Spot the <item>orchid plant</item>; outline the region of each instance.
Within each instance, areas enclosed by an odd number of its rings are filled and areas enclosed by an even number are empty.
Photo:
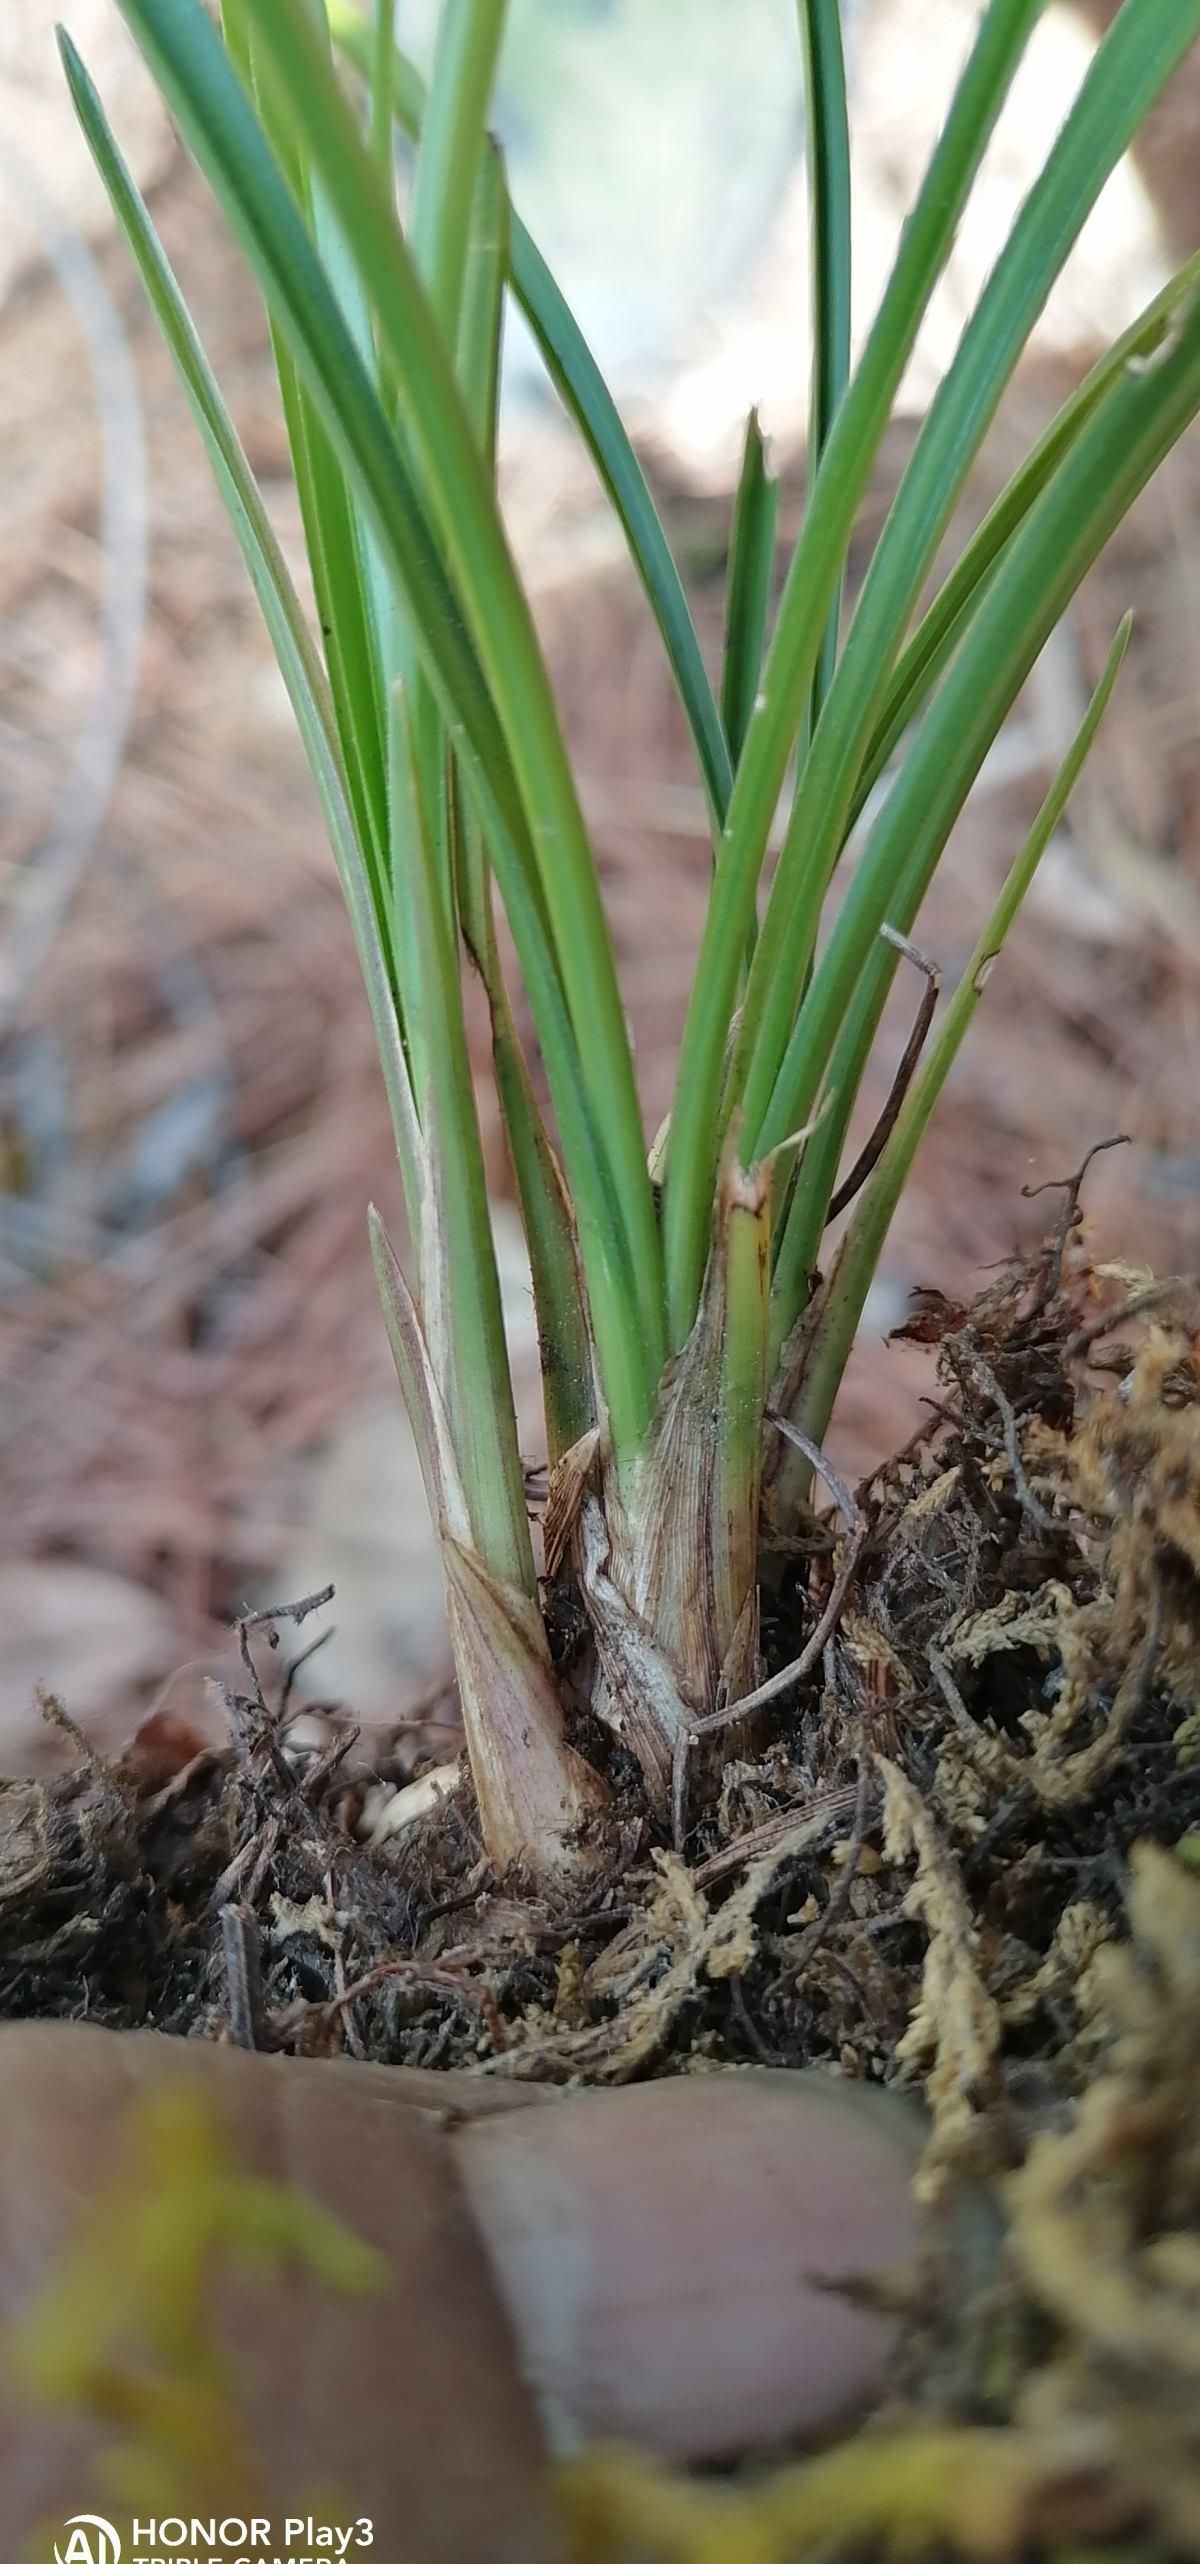
[[[1093,367],[923,603],[951,516],[1032,329],[1103,185],[1200,26],[1200,0],[1123,0],[960,335],[847,614],[841,597],[850,540],[925,312],[1043,0],[988,0],[861,354],[850,363],[851,183],[839,0],[798,0],[798,63],[807,121],[814,330],[806,505],[790,558],[778,562],[775,483],[752,416],[732,511],[723,664],[711,674],[638,458],[593,356],[511,198],[490,117],[506,0],[443,0],[428,85],[395,46],[390,0],[222,0],[219,30],[201,0],[118,2],[266,300],[316,613],[303,608],[182,293],[73,43],[59,40],[76,110],[192,406],[273,642],[317,788],[362,968],[395,1135],[409,1238],[403,1266],[373,1212],[370,1249],[437,1532],[470,1763],[491,1860],[545,1888],[569,1884],[602,1840],[608,1785],[567,1736],[572,1689],[636,1759],[651,1815],[663,1819],[681,1739],[756,1692],[763,1524],[783,1529],[807,1491],[893,1209],[943,1082],[1100,721],[1129,635],[1122,624],[1083,722],[918,1066],[915,1043],[873,1146],[846,1176],[846,1134],[890,986],[966,798],[1039,652],[1116,525],[1200,407],[1200,260],[1193,260]],[[673,1111],[649,1151],[595,860],[531,612],[496,499],[497,408],[504,315],[517,302],[601,480],[654,616],[691,737],[712,831],[711,889],[680,1048]],[[543,1557],[534,1556],[463,1014],[466,973],[487,991],[495,1075],[533,1274],[550,1470]],[[591,1642],[564,1671],[548,1637],[547,1599],[567,1579]],[[502,908],[550,1100],[542,1114],[501,961]],[[850,1218],[822,1275],[825,1231],[851,1195]]]

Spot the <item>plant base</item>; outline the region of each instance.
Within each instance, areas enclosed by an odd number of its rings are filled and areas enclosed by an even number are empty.
[[[89,2019],[425,2066],[466,2065],[487,2076],[608,2082],[717,2064],[807,2065],[924,2087],[932,2132],[920,2180],[930,2204],[930,2269],[910,2325],[901,2403],[869,2442],[877,2503],[867,2516],[862,2442],[853,2473],[807,2469],[790,2531],[806,2544],[886,2547],[896,2533],[967,2554],[1135,2535],[1163,2554],[1200,2552],[1200,2460],[1194,2387],[1200,2368],[1200,1880],[1200,1290],[1093,1274],[1079,1251],[1073,1191],[1056,1238],[966,1311],[928,1295],[913,1325],[938,1351],[941,1393],[923,1435],[860,1492],[859,1558],[835,1630],[752,1758],[689,1771],[677,1844],[652,1827],[633,1772],[606,1748],[626,1858],[578,1911],[539,1904],[486,1872],[463,1787],[387,1842],[355,1839],[361,1795],[332,1763],[290,1757],[256,1675],[250,1632],[230,1751],[151,1771],[145,1739],[116,1770],[86,1760],[51,1789],[15,1784],[1,1794],[0,2012],[77,2016],[83,1979]],[[770,1583],[769,1666],[795,1659],[827,1603],[847,1532],[840,1519],[816,1522]],[[976,2286],[938,2264],[945,2205],[966,2183],[996,2191],[1008,2237]],[[578,2500],[617,2537],[633,2477],[579,2479]]]

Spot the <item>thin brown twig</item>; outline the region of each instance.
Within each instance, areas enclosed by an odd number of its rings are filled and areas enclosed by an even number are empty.
[[[299,1627],[315,1611],[328,1605],[334,1598],[335,1588],[332,1583],[295,1601],[241,1613],[238,1620],[239,1633],[283,1621],[290,1621]]]
[[[426,1986],[464,2001],[476,2010],[484,2008],[485,1990],[471,1982],[465,1974],[409,1957],[381,1960],[339,1991],[323,2009],[330,2014],[344,2012],[347,2006],[389,1979],[407,1976],[416,1986]]]
[[[770,1851],[774,1845],[796,1827],[799,1812],[794,1805],[781,1810],[731,1843],[722,1846],[694,1868],[690,1874],[694,1885],[703,1888],[716,1883],[749,1860]],[[831,1828],[854,1807],[855,1790],[843,1787],[815,1797],[803,1812],[806,1817],[822,1820],[821,1829],[807,1848],[815,1849],[826,1827]]]
[[[261,1627],[266,1630],[268,1645],[273,1649],[279,1645],[278,1621],[287,1620],[299,1624],[333,1599],[334,1588],[331,1584],[293,1602],[241,1614],[237,1623],[239,1654],[253,1693],[248,1701],[226,1690],[225,1695],[236,1737],[245,1724],[244,1712],[257,1713],[258,1732],[250,1738],[250,1752],[263,1747],[281,1788],[294,1799],[302,1795],[298,1778],[283,1748],[284,1721],[282,1709],[273,1717],[268,1707],[250,1641],[250,1632]],[[327,1766],[331,1770],[355,1739],[353,1733],[341,1741]]]
[[[345,1940],[337,1899],[334,1869],[331,1861],[326,1870],[323,1884],[333,1943],[335,1993],[342,2006],[342,2025],[345,2042],[352,2055],[362,2061],[367,2055],[366,2046],[355,2019],[345,1957]]]
[[[731,2008],[744,2037],[759,2063],[771,2068],[778,2068],[784,2061],[779,2051],[767,2038],[752,2016],[746,1999],[742,1972],[738,1972],[729,1979],[729,1993]]]
[[[963,1870],[968,1879],[983,1872],[986,1863],[996,1846],[1001,1843],[1032,1804],[1034,1797],[1033,1789],[1027,1780],[1019,1780],[1001,1799],[979,1835],[974,1838],[963,1858]]]
[[[776,1409],[768,1409],[766,1420],[800,1451],[821,1478],[842,1514],[851,1533],[861,1528],[861,1518],[854,1498],[844,1481],[817,1444],[798,1426]]]
[[[1005,1449],[1014,1485],[1023,1513],[1041,1529],[1052,1531],[1055,1527],[1054,1519],[1031,1489],[1020,1450],[1015,1410],[992,1370],[976,1346],[966,1339],[959,1338],[962,1357],[995,1407],[1001,1421]]]
[[[826,1217],[828,1227],[849,1205],[874,1170],[891,1135],[907,1095],[933,1021],[940,990],[940,970],[913,942],[886,926],[881,930],[883,937],[925,974],[926,988],[880,1116],[852,1168],[831,1199]]]
[[[789,1969],[797,1982],[846,1910],[864,1846],[870,1811],[870,1773],[867,1757],[863,1755],[859,1762],[854,1818],[842,1870],[822,1912],[806,1930]]]
[[[220,1919],[230,2031],[235,2046],[256,2052],[268,2046],[258,1930],[253,1915],[242,1905],[231,1902],[221,1908]]]
[[[1019,1760],[1000,1739],[987,1733],[972,1716],[951,1670],[948,1658],[938,1646],[930,1642],[927,1651],[927,1660],[953,1724],[975,1756],[990,1748],[994,1760],[1002,1757],[1006,1768],[1019,1772]]]
[[[306,1769],[300,1783],[300,1796],[312,1806],[320,1798],[327,1783],[357,1742],[362,1731],[357,1725],[350,1725],[345,1732],[333,1738]]]
[[[826,1964],[838,1974],[850,1989],[869,2027],[876,2035],[880,2035],[881,2027],[880,2020],[860,1980],[842,1955],[830,1950],[826,1955]]]
[[[320,1651],[328,1645],[334,1634],[332,1626],[320,1632],[301,1649],[286,1665],[279,1705],[279,1717],[281,1725],[286,1723],[293,1690],[299,1673]]]
[[[242,1886],[258,1850],[258,1838],[252,1837],[240,1845],[220,1875],[209,1899],[209,1911],[218,1913]],[[276,1820],[275,1829],[277,1835],[278,1828]]]
[[[765,1681],[736,1705],[739,1714],[749,1714],[769,1704],[804,1680],[823,1651],[838,1622],[856,1566],[864,1535],[863,1526],[859,1523],[848,1533],[839,1565],[821,1616],[800,1654],[793,1662]]]
[[[1046,1266],[1045,1276],[1026,1318],[1026,1324],[1045,1310],[1056,1297],[1060,1288],[1067,1243],[1079,1213],[1081,1189],[1091,1164],[1097,1156],[1118,1147],[1131,1144],[1129,1134],[1117,1133],[1094,1144],[1072,1176],[1022,1188],[1022,1197],[1031,1201],[1047,1191],[1063,1191],[1066,1197],[1055,1235],[1055,1242]]]

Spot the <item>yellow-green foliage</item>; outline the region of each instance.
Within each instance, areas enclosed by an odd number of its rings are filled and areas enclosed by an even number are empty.
[[[785,2467],[743,2487],[712,2485],[672,2474],[630,2451],[594,2451],[564,2467],[559,2480],[569,2526],[572,2564],[704,2564],[796,2564],[799,2559],[864,2547],[878,2557],[930,2555],[948,2547],[983,2564],[1019,2551],[1023,2527],[1048,2471],[1047,2449],[1029,2432],[934,2425],[860,2436],[800,2465]]]
[[[93,2205],[47,2285],[9,2333],[6,2364],[31,2402],[84,2415],[104,2425],[108,2443],[99,2465],[104,2494],[129,2506],[254,2505],[254,2458],[241,2425],[231,2363],[214,2334],[212,2297],[215,2279],[237,2269],[298,2268],[332,2289],[365,2295],[388,2284],[385,2260],[303,2193],[282,2182],[244,2174],[232,2163],[228,2136],[199,2081],[182,2074],[134,2106],[117,2172]]]

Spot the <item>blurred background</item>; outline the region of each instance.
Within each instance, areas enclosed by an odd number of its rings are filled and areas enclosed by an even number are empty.
[[[394,1215],[398,1193],[348,931],[282,690],[194,431],[73,129],[53,46],[53,17],[66,16],[151,202],[290,552],[297,540],[261,307],[126,43],[112,0],[4,0],[0,42],[0,1771],[35,1769],[62,1748],[34,1701],[44,1684],[107,1752],[147,1717],[210,1733],[237,1609],[335,1582],[334,1632],[300,1679],[415,1753],[451,1715],[437,1586],[414,1459],[384,1349],[363,1239],[368,1197]],[[1085,1197],[1099,1252],[1166,1269],[1195,1264],[1200,1243],[1200,443],[1194,435],[1168,463],[1046,653],[974,796],[921,929],[924,946],[953,975],[1068,739],[1126,605],[1137,633],[1112,713],[920,1157],[865,1324],[837,1426],[838,1459],[859,1471],[913,1430],[929,1377],[917,1351],[885,1343],[916,1284],[964,1294],[1054,1209],[1027,1197],[1119,1130],[1134,1144],[1097,1162]],[[719,639],[730,492],[746,408],[758,401],[783,480],[785,541],[802,505],[808,331],[804,179],[794,0],[515,0],[498,112],[517,197],[621,393],[711,646]],[[508,347],[502,469],[512,535],[533,592],[600,856],[651,1128],[663,1114],[708,873],[702,805],[657,643],[589,473],[516,331]],[[1141,151],[1108,188],[996,428],[962,522],[975,518],[1074,381],[1200,235],[1200,56],[1192,55]],[[855,119],[859,327],[870,313],[975,19],[974,0],[844,0]],[[1047,7],[918,353],[855,548],[860,566],[970,301],[1113,8]],[[488,1121],[493,1189],[529,1448],[538,1433],[531,1315],[501,1146]],[[429,38],[426,0],[398,0],[397,26],[418,52]],[[877,1104],[904,1028],[898,1018],[878,1070]]]

